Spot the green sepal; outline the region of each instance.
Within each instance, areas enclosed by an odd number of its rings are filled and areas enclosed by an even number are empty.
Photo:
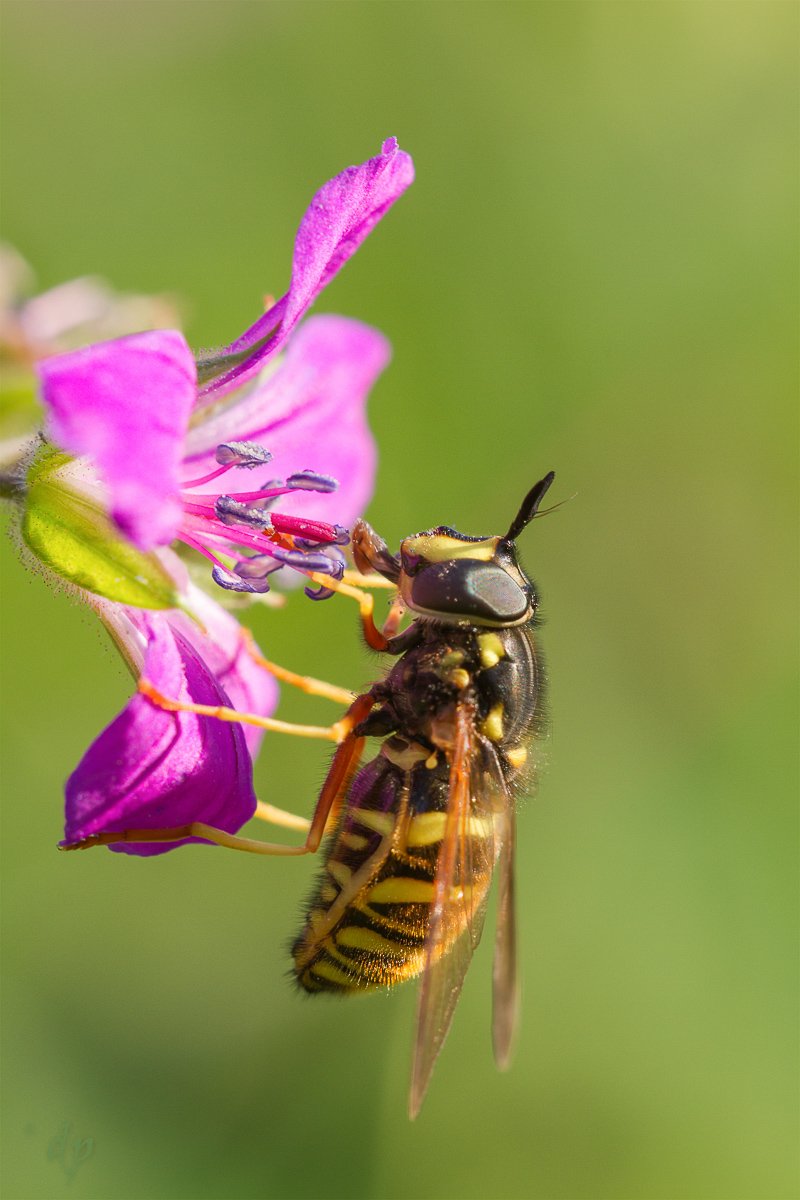
[[[259,340],[240,351],[225,355],[220,353],[212,354],[205,356],[196,355],[197,375],[198,385],[202,385],[218,377],[231,368],[240,364],[263,348],[277,331],[281,323],[280,319]]]
[[[40,561],[70,583],[109,600],[146,609],[168,609],[180,604],[175,584],[154,555],[142,553],[124,539],[105,513],[87,498],[70,487],[53,468],[61,465],[68,456],[55,455],[49,457],[44,471],[40,462],[30,471],[21,531],[25,543]]]

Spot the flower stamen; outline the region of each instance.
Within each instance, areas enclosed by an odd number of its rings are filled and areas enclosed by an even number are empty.
[[[189,488],[200,486],[212,481],[234,467],[252,469],[269,463],[272,459],[272,454],[259,444],[252,442],[230,442],[218,445],[215,455],[216,460],[220,465],[218,469],[202,477],[192,480],[183,482],[182,487]]]
[[[269,590],[268,576],[285,566],[309,574],[316,571],[339,580],[345,566],[339,554],[324,551],[349,544],[349,532],[340,526],[308,518],[271,512],[272,505],[278,497],[300,491],[331,493],[338,489],[338,481],[330,476],[308,469],[294,472],[285,480],[267,480],[260,489],[226,494],[192,494],[191,489],[208,483],[233,467],[255,468],[271,461],[272,455],[260,444],[249,442],[231,442],[218,445],[215,455],[220,467],[207,475],[183,484],[181,495],[184,518],[178,537],[215,563],[212,577],[218,585],[228,590],[263,594]],[[208,546],[209,541],[216,550],[245,548],[256,552],[229,568]],[[329,588],[306,591],[313,599],[322,599],[332,594]]]
[[[267,532],[271,532],[273,525],[269,514],[258,508],[243,503],[231,496],[223,495],[217,498],[214,505],[214,513],[217,519],[224,525],[244,525]]]

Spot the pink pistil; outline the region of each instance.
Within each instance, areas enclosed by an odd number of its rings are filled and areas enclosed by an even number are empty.
[[[192,480],[181,482],[181,487],[187,489],[203,485],[215,479],[234,467],[241,464],[235,462],[221,466],[212,472],[203,477]]]
[[[263,553],[270,553],[275,544],[262,534],[256,533],[243,526],[230,527],[202,516],[187,514],[187,519],[179,532],[179,537],[183,540],[185,531],[192,537],[212,538],[216,541],[224,542],[232,546],[239,546],[251,548]]]
[[[268,518],[271,527],[269,531],[250,528],[246,525],[229,525],[216,518],[215,506],[222,495],[211,493],[192,494],[189,489],[209,482],[239,463],[222,466],[204,477],[183,483],[181,493],[184,515],[178,537],[229,575],[230,569],[216,555],[220,553],[234,553],[238,550],[253,551],[259,554],[272,555],[277,548],[285,549],[294,545],[292,537],[297,536],[314,542],[331,543],[336,542],[337,530],[329,524],[300,517],[270,512]],[[295,488],[277,486],[261,490],[231,494],[230,499],[242,504],[270,499],[299,490]]]
[[[202,543],[182,532],[181,539],[184,543],[198,552],[216,565],[226,571],[230,569],[206,547]]]
[[[321,522],[315,522],[304,518],[270,512],[270,519],[273,527],[276,531],[299,536],[314,541],[331,543],[336,541],[336,532],[333,527]]]

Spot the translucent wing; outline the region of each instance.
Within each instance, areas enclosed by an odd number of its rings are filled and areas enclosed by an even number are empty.
[[[444,1044],[472,955],[480,939],[492,873],[500,847],[495,822],[495,788],[492,772],[487,772],[476,731],[474,703],[466,699],[457,706],[447,819],[436,871],[422,978],[420,985],[408,1115],[416,1118],[428,1087],[436,1059]]]
[[[514,869],[515,843],[515,813],[513,799],[506,784],[496,751],[487,740],[481,739],[483,755],[487,768],[494,800],[496,833],[499,844],[497,926],[493,970],[493,1003],[492,1036],[495,1061],[500,1070],[508,1069],[511,1061],[518,1018],[519,1004]]]

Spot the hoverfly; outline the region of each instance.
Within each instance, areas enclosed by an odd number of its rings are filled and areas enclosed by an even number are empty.
[[[296,980],[308,994],[368,991],[421,975],[409,1103],[410,1119],[417,1116],[454,1014],[468,965],[481,934],[494,868],[499,868],[498,911],[493,973],[493,1048],[498,1068],[509,1066],[518,1007],[514,897],[514,798],[530,781],[529,746],[541,732],[543,707],[541,659],[535,637],[538,601],[535,586],[519,566],[515,540],[536,514],[555,476],[552,471],[531,489],[505,535],[473,538],[443,525],[404,539],[396,556],[366,522],[358,521],[351,537],[357,570],[396,587],[398,596],[382,633],[373,623],[371,594],[321,575],[314,580],[359,599],[367,644],[399,659],[385,677],[359,696],[256,659],[279,678],[315,694],[352,702],[345,716],[331,727],[297,726],[232,710],[170,700],[141,678],[138,689],[163,708],[252,723],[268,729],[334,740],[338,745],[311,822],[261,803],[256,815],[280,825],[309,831],[303,846],[278,845],[235,836],[198,822],[172,829],[138,829],[96,834],[65,849],[117,842],[167,841],[199,836],[229,847],[266,854],[298,855],[316,851],[331,828],[323,872],[308,905],[304,925],[292,948]],[[360,768],[366,737],[383,738],[377,757]],[[398,633],[402,611],[413,613],[413,623]]]
[[[499,896],[493,979],[493,1045],[499,1068],[509,1064],[517,1009],[514,896],[514,795],[524,780],[529,743],[542,722],[541,664],[534,636],[537,602],[535,587],[520,568],[514,540],[534,516],[554,477],[552,472],[532,488],[505,536],[469,537],[442,526],[403,540],[397,557],[364,521],[357,523],[352,538],[355,561],[361,572],[376,571],[397,586],[399,600],[416,618],[405,631],[386,640],[385,652],[401,656],[387,676],[356,701],[370,710],[352,729],[349,753],[344,742],[333,787],[344,792],[341,818],[328,846],[323,876],[309,903],[305,926],[293,947],[294,967],[301,986],[308,992],[348,992],[388,986],[421,974],[409,1109],[412,1120],[417,1115],[454,1013],[469,961],[480,937],[494,865],[499,866]],[[367,736],[384,738],[378,756],[350,778]]]

